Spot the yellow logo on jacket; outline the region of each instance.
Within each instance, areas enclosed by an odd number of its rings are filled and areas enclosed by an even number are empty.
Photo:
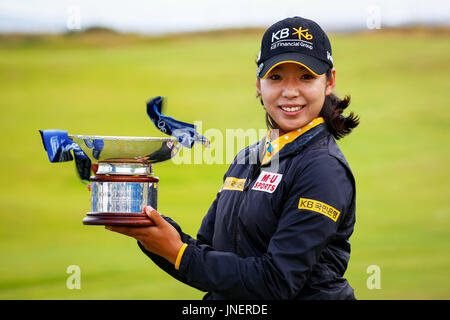
[[[221,189],[222,190],[232,190],[243,191],[246,179],[239,179],[235,177],[227,177]]]
[[[322,202],[316,200],[304,198],[300,198],[298,208],[300,209],[304,209],[314,211],[322,214],[326,216],[336,222],[339,217],[340,213],[340,211],[339,211],[333,207]]]

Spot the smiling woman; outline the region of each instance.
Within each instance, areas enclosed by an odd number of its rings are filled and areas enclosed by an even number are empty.
[[[257,89],[267,113],[276,125],[282,135],[290,131],[303,127],[314,119],[318,117],[324,102],[325,96],[330,94],[334,88],[335,83],[334,70],[331,79],[327,81],[325,75],[317,76],[304,67],[296,63],[289,62],[278,65],[262,78],[258,78],[256,83]]]
[[[353,289],[344,277],[350,255],[350,239],[355,223],[355,180],[349,165],[334,139],[346,134],[358,125],[358,119],[352,115],[345,119],[341,114],[350,100],[341,100],[332,95],[335,84],[335,74],[328,37],[314,21],[298,17],[285,19],[272,25],[263,36],[258,64],[256,87],[271,122],[271,128],[266,137],[239,152],[224,175],[223,184],[202,222],[196,238],[184,233],[178,224],[149,207],[143,208],[156,226],[143,228],[108,227],[108,229],[136,238],[142,251],[161,268],[180,281],[207,293],[204,299],[355,299]]]
[[[260,97],[261,104],[265,107],[266,113],[266,124],[269,129],[278,129],[283,134],[292,130],[303,126],[316,117],[321,116],[327,124],[331,134],[337,139],[339,139],[348,134],[359,124],[359,119],[352,111],[347,118],[342,115],[343,111],[347,108],[350,103],[350,96],[345,96],[343,100],[333,93],[336,81],[335,68],[329,68],[324,75],[318,75],[302,65],[296,62],[287,62],[282,64],[280,63],[274,67],[262,78],[257,78],[257,97]],[[273,99],[280,100],[279,104],[273,105]],[[262,96],[261,87],[263,87],[264,97]],[[287,79],[290,75],[293,79]],[[310,98],[314,100],[307,102]],[[279,108],[283,111],[281,114]]]

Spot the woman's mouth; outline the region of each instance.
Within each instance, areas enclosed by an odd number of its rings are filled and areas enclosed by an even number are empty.
[[[290,116],[295,115],[301,112],[305,106],[306,105],[281,105],[280,108],[283,112],[285,114]]]

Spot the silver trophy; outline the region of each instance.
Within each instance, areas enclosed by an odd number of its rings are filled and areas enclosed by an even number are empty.
[[[173,137],[164,138],[156,137],[131,137],[76,135],[68,135],[70,139],[77,144],[92,161],[91,168],[94,174],[90,177],[91,191],[91,210],[83,220],[83,224],[90,225],[150,226],[154,224],[142,211],[144,206],[149,205],[157,210],[157,193],[159,178],[154,176],[151,164],[171,159],[175,156],[181,147],[177,138]]]
[[[90,181],[92,209],[83,220],[83,224],[90,225],[150,226],[154,224],[142,211],[144,206],[150,205],[157,210],[157,193],[159,178],[153,175],[152,164],[170,159],[177,154],[182,146],[190,148],[197,142],[208,148],[211,141],[196,131],[195,125],[180,121],[163,114],[163,97],[158,96],[148,101],[146,110],[149,118],[159,131],[172,137],[130,137],[79,135],[70,135],[64,130],[55,129],[39,130],[43,144],[50,162],[65,162],[75,160],[76,167],[79,178],[83,181]]]

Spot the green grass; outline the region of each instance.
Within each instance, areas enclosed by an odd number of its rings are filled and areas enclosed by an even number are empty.
[[[264,128],[264,113],[255,96],[255,60],[262,30],[239,31],[220,32],[153,38],[117,34],[52,36],[0,36],[0,110],[2,183],[0,189],[0,299],[201,299],[203,293],[179,283],[154,266],[139,250],[134,240],[105,230],[101,227],[83,226],[81,220],[89,209],[88,190],[77,180],[73,163],[50,164],[40,141],[39,129],[60,128],[75,134],[161,136],[145,115],[145,101],[156,94],[170,97],[166,114],[187,122],[203,120],[203,131],[218,127],[224,134],[227,128]],[[450,173],[449,168],[450,88],[448,84],[450,40],[448,33],[415,32],[403,33],[374,32],[366,34],[333,34],[332,38],[337,76],[337,93],[352,95],[351,109],[361,116],[361,126],[339,143],[354,172],[357,182],[357,222],[352,239],[352,254],[346,275],[359,299],[450,299],[450,293],[450,219]],[[159,187],[159,211],[177,221],[187,233],[194,236],[219,187],[227,165],[176,165],[168,161],[153,167],[161,180]],[[66,284],[68,265],[78,265],[81,269],[81,290],[67,290]],[[368,290],[366,268],[377,264],[381,269],[381,290]]]

